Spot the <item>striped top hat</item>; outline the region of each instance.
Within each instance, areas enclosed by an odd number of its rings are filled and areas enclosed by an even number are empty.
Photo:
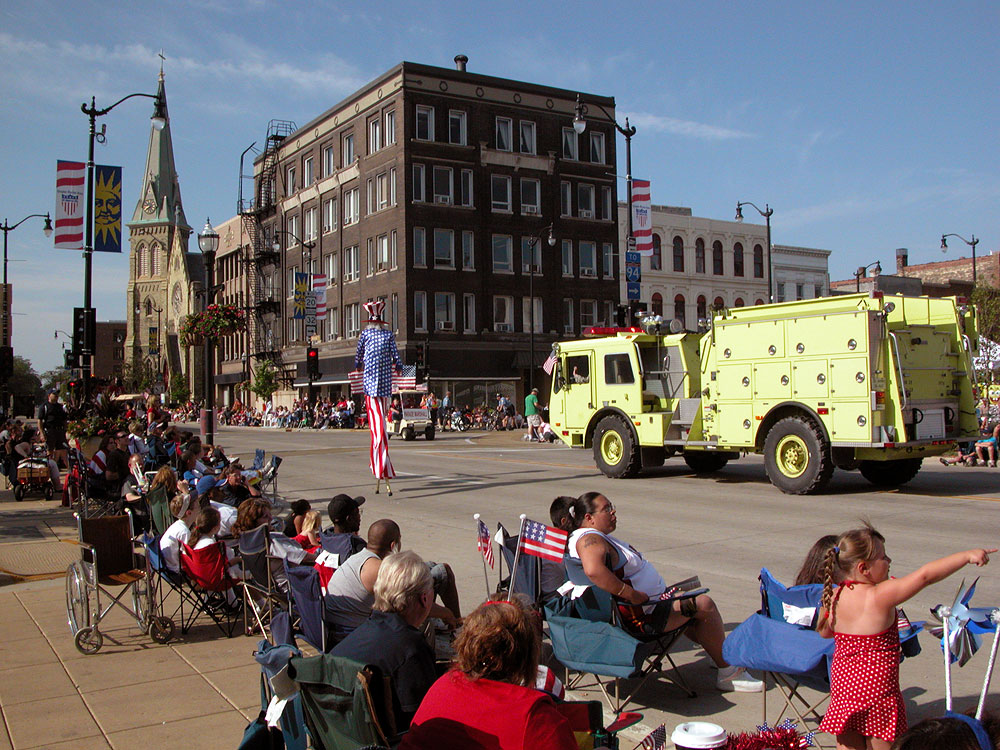
[[[363,303],[364,309],[368,312],[369,318],[369,322],[384,322],[382,317],[386,301],[379,299]]]

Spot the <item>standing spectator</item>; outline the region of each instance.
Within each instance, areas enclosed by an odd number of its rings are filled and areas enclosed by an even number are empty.
[[[527,425],[527,439],[532,442],[540,442],[541,438],[540,428],[542,423],[541,414],[541,407],[539,404],[537,388],[532,388],[530,393],[525,399],[525,408],[524,412]]]
[[[45,442],[50,452],[52,459],[58,463],[69,464],[66,450],[66,432],[67,416],[64,406],[58,402],[57,390],[50,390],[46,402],[39,409],[38,415],[40,428]]]
[[[441,403],[441,407],[440,426],[443,432],[449,430],[449,423],[451,411],[453,406],[450,391],[446,390]]]
[[[430,416],[430,421],[432,425],[437,423],[438,419],[439,406],[439,402],[434,392],[430,392],[427,396],[427,401],[426,405],[429,410]]]

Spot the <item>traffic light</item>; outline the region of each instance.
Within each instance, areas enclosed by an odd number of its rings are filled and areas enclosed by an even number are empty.
[[[79,379],[72,379],[67,382],[67,388],[69,394],[75,394],[80,387],[81,387],[82,383]]]
[[[0,379],[7,380],[11,378],[13,374],[14,358],[12,346],[0,346]]]
[[[64,357],[64,369],[73,369],[79,367],[79,356],[71,349],[67,349],[63,351]]]
[[[421,382],[425,379],[427,371],[427,342],[420,342],[416,344],[415,363],[415,378],[417,382]]]
[[[310,378],[316,378],[320,377],[318,348],[311,346],[307,348],[306,357],[307,376]]]

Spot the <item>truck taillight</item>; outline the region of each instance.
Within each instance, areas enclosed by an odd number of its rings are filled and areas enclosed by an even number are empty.
[[[885,391],[875,391],[875,404],[878,406],[884,405],[885,401]]]

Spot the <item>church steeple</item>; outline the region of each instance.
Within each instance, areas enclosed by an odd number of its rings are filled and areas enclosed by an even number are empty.
[[[130,223],[135,224],[152,222],[173,224],[189,233],[191,229],[186,220],[183,210],[178,178],[175,167],[170,128],[170,122],[167,108],[163,70],[161,66],[158,87],[158,95],[163,104],[163,112],[166,122],[162,130],[151,128],[145,173],[139,198]]]

